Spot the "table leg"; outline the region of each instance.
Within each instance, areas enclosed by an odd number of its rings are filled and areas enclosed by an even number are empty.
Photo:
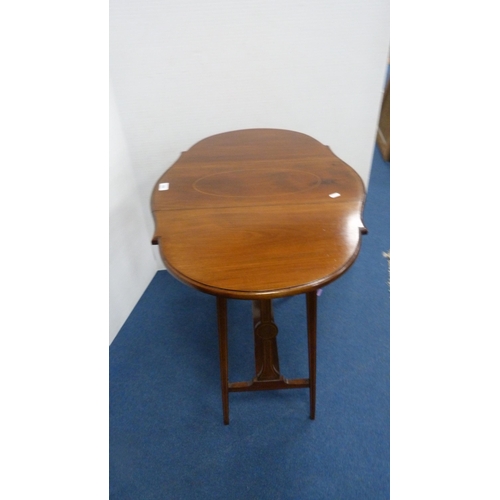
[[[316,336],[317,314],[317,294],[315,290],[311,292],[307,292],[306,297],[307,318],[308,340],[309,379],[310,401],[310,419],[315,419],[316,387],[316,357],[317,343]]]
[[[276,337],[279,330],[274,321],[271,300],[253,300],[254,339],[255,345],[255,363],[256,375],[251,381],[237,382],[230,383],[228,379],[228,349],[227,326],[227,300],[222,297],[217,297],[217,309],[222,400],[224,424],[229,424],[229,392],[302,388],[310,388],[310,418],[315,419],[316,381],[316,308],[317,298],[316,291],[306,293],[308,335],[309,379],[287,379],[280,372]]]
[[[229,425],[229,408],[228,385],[228,351],[227,328],[227,302],[226,298],[217,296],[217,312],[218,326],[219,346],[220,368],[221,384],[222,396],[223,416],[224,424]]]

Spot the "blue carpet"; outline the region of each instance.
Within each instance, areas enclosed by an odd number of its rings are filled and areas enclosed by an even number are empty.
[[[164,271],[157,273],[110,347],[110,500],[209,499],[240,500],[313,499],[389,499],[389,312],[388,263],[382,252],[389,251],[389,167],[376,147],[363,219],[370,233],[364,236],[358,259],[348,272],[324,289],[318,300],[317,420],[309,420],[309,395],[307,389],[230,394],[230,426],[224,426],[222,421],[215,298],[181,284]],[[305,302],[304,295],[274,301],[274,311],[279,330],[278,341],[281,372],[289,378],[308,377]],[[228,302],[230,381],[250,379],[254,374],[251,302],[232,300]]]

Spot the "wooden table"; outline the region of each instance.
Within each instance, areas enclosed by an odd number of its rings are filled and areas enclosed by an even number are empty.
[[[364,184],[356,172],[315,139],[297,132],[271,129],[250,129],[219,134],[200,141],[187,151],[163,174],[154,187],[151,206],[155,221],[154,244],[158,244],[162,258],[168,270],[181,281],[203,292],[216,296],[218,324],[221,380],[224,424],[229,424],[229,392],[273,389],[310,388],[310,419],[315,418],[316,364],[316,316],[317,290],[342,275],[354,262],[360,249],[361,233],[366,233],[361,217],[365,196]],[[287,379],[280,372],[276,337],[279,330],[273,319],[272,299],[303,293],[306,297],[309,373],[308,379]],[[228,376],[227,298],[252,300],[254,331],[256,376],[250,381],[229,383]]]

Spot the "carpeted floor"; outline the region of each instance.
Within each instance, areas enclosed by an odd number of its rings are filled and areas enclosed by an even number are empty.
[[[389,281],[388,260],[383,254],[389,251],[389,168],[376,147],[363,220],[370,233],[363,237],[361,252],[355,264],[345,275],[325,288],[318,300],[318,352],[316,421],[308,419],[308,390],[230,393],[230,426],[222,425],[215,298],[181,284],[164,271],[157,273],[110,348],[110,500],[211,499],[240,500],[312,499],[373,500],[389,498]],[[286,377],[294,378],[307,377],[307,355],[305,297],[298,296],[274,301],[275,318],[279,328],[278,340],[281,370]],[[254,375],[251,302],[233,300],[228,303],[230,381],[249,379]]]

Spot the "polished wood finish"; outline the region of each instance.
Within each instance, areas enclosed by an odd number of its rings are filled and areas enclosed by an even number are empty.
[[[217,316],[218,322],[219,344],[220,371],[223,411],[223,420],[225,425],[229,424],[229,410],[228,387],[228,351],[227,328],[227,302],[226,298],[218,296],[217,299]]]
[[[377,134],[377,144],[385,161],[390,161],[390,81],[388,81],[384,93],[378,127]]]
[[[278,353],[276,338],[278,330],[274,320],[271,300],[257,300],[253,302],[254,333],[255,349],[255,377],[250,381],[235,382],[229,383],[228,378],[227,306],[225,297],[217,297],[218,328],[219,334],[220,369],[222,393],[223,416],[224,424],[229,424],[229,407],[228,392],[234,392],[304,388],[310,388],[310,418],[315,419],[316,363],[316,292],[309,292],[307,296],[308,340],[309,372],[309,379],[287,379],[280,373]]]
[[[360,249],[361,234],[366,233],[361,217],[365,196],[364,185],[357,173],[317,140],[298,132],[270,129],[252,129],[225,133],[202,140],[185,152],[159,179],[152,194],[151,206],[155,221],[153,243],[159,245],[161,256],[168,270],[184,283],[217,297],[220,367],[224,423],[229,424],[229,392],[299,388],[310,388],[310,418],[315,419],[316,383],[316,290],[340,276],[353,264]],[[280,372],[277,340],[278,328],[274,321],[271,299],[301,293],[306,293],[309,379],[287,379]],[[253,300],[253,312],[255,355],[255,377],[250,381],[229,383],[228,371],[227,309],[226,298]],[[168,189],[160,189],[167,182]]]
[[[283,380],[280,375],[277,342],[278,327],[274,322],[271,300],[253,301],[254,336],[255,350],[256,381],[260,381]]]
[[[315,420],[316,390],[316,361],[317,343],[316,336],[317,314],[317,294],[314,290],[306,294],[307,323],[308,337],[308,352],[309,374],[310,402],[310,418]]]
[[[152,242],[159,244],[161,256],[168,270],[180,280],[205,292],[230,298],[252,299],[269,299],[302,293],[324,286],[344,273],[354,261],[360,248],[360,233],[365,231],[361,218],[365,194],[364,184],[356,172],[331,152],[328,148],[309,136],[295,132],[270,129],[257,129],[224,133],[202,140],[187,151],[158,180],[152,196],[151,205],[155,220],[155,233]],[[169,190],[159,190],[160,183],[169,183]],[[341,194],[335,198],[328,196],[334,193]]]

